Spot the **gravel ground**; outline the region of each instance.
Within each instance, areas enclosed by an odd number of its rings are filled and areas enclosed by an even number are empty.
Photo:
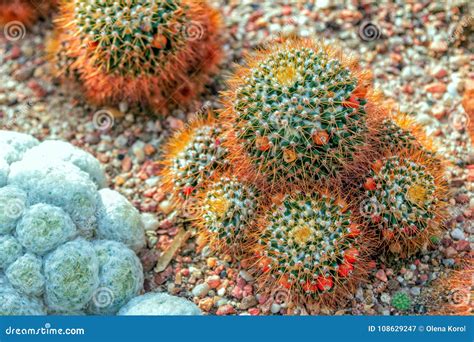
[[[89,106],[75,89],[61,86],[51,77],[44,51],[45,38],[50,34],[51,23],[41,22],[15,42],[0,35],[0,120],[2,128],[33,134],[40,139],[53,138],[64,139],[93,153],[105,166],[111,185],[126,196],[145,214],[150,248],[142,254],[142,260],[146,270],[146,291],[156,289],[192,299],[207,313],[220,315],[235,314],[336,314],[375,315],[424,314],[434,309],[429,304],[439,291],[433,285],[451,269],[456,268],[472,249],[474,197],[474,154],[471,142],[465,131],[466,115],[460,103],[464,90],[474,88],[472,27],[472,15],[466,1],[433,2],[425,1],[378,4],[374,1],[361,1],[362,5],[330,6],[331,1],[258,1],[212,0],[224,15],[226,57],[220,74],[206,94],[196,101],[194,110],[219,106],[217,95],[234,62],[240,62],[244,54],[284,33],[318,37],[337,42],[349,51],[359,56],[363,65],[373,71],[375,85],[383,91],[388,101],[396,103],[400,109],[414,116],[436,140],[442,153],[451,163],[446,175],[451,189],[449,228],[436,247],[426,248],[411,258],[379,258],[374,261],[369,281],[359,287],[346,306],[336,309],[290,306],[285,291],[278,291],[269,296],[259,295],[249,274],[224,259],[212,257],[206,249],[197,255],[194,240],[181,233],[186,220],[177,217],[163,193],[159,191],[158,164],[161,144],[174,129],[181,127],[193,112],[177,110],[167,118],[153,117],[122,104],[117,108],[105,108],[115,116],[113,122],[100,121],[100,109]],[[406,311],[399,311],[391,305],[391,298],[398,292],[407,293],[412,303]],[[166,264],[166,251],[175,238],[185,241],[170,262]]]

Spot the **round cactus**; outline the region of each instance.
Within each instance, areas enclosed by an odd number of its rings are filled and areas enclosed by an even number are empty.
[[[200,192],[195,203],[197,207],[198,216],[195,222],[199,229],[201,242],[207,244],[212,250],[225,253],[240,254],[239,248],[252,227],[258,206],[258,193],[254,186],[246,182],[241,181],[236,177],[219,176]]]
[[[248,57],[247,66],[239,69],[229,83],[231,89],[226,94],[223,116],[229,123],[228,127],[232,132],[228,144],[234,159],[248,159],[257,173],[268,179],[273,184],[306,180],[314,178],[321,179],[337,176],[340,169],[353,158],[354,153],[364,144],[367,129],[365,105],[367,101],[367,73],[360,71],[355,62],[329,47],[310,40],[296,39],[287,39],[260,52],[254,57]]]
[[[26,295],[14,289],[5,277],[0,274],[0,316],[13,315],[45,315],[46,311],[43,304],[40,300]]]
[[[141,291],[143,284],[142,266],[134,251],[138,251],[145,246],[144,228],[139,213],[123,196],[109,189],[98,190],[100,184],[106,180],[97,160],[90,155],[64,143],[49,142],[40,144],[33,138],[23,134],[0,131],[0,144],[2,153],[0,157],[9,168],[8,176],[5,183],[0,189],[0,286],[0,314],[75,314],[79,313],[104,314],[115,314],[122,306]],[[50,153],[45,152],[47,145],[51,147]],[[95,242],[94,238],[104,239]]]
[[[221,125],[211,115],[206,119],[198,117],[193,120],[183,129],[174,134],[165,147],[162,175],[163,179],[163,187],[166,193],[172,194],[175,199],[183,199],[195,194],[195,190],[201,187],[205,181],[212,177],[215,172],[226,167],[228,162],[226,158],[228,150],[222,144],[225,140],[225,136],[222,135],[223,130]]]
[[[118,315],[131,316],[144,316],[148,315],[157,316],[168,316],[177,315],[182,316],[187,315],[201,315],[201,310],[192,302],[182,298],[163,293],[154,293],[150,292],[141,296],[134,298],[121,309],[118,313]]]
[[[125,304],[139,293],[142,288],[144,279],[142,266],[139,259],[131,250],[126,248],[122,243],[104,240],[94,242],[94,247],[98,257],[100,270],[99,285],[89,306],[88,311],[94,314],[114,314]]]
[[[104,239],[109,239],[121,242],[138,253],[145,245],[145,236],[143,223],[139,212],[127,199],[117,192],[109,189],[103,189],[99,191],[100,197],[100,201],[98,215],[98,222],[97,237]]]
[[[384,241],[388,243],[392,252],[411,252],[420,244],[428,242],[430,238],[439,228],[444,216],[446,190],[442,168],[432,166],[430,157],[421,152],[415,152],[406,150],[396,154],[391,154],[373,162],[363,185],[365,192],[360,207],[362,213],[368,220],[382,235]]]
[[[66,311],[81,310],[91,299],[95,290],[99,284],[99,265],[97,256],[93,248],[91,243],[84,240],[76,240],[67,243],[59,247],[46,257],[44,264],[44,270],[46,282],[46,302],[51,310]]]
[[[275,286],[282,286],[289,289],[294,301],[311,299],[329,304],[335,300],[339,299],[363,272],[363,263],[360,262],[366,248],[364,243],[365,239],[356,220],[345,201],[340,197],[325,191],[294,192],[290,195],[279,196],[273,200],[273,203],[260,223],[260,228],[256,233],[254,250],[261,275],[261,284],[262,289]]]
[[[5,273],[11,285],[19,291],[30,296],[38,296],[42,295],[44,291],[45,279],[42,270],[43,264],[41,259],[32,254],[25,254],[20,257],[7,268]]]
[[[409,296],[406,293],[402,292],[397,292],[392,298],[392,299],[391,303],[393,307],[400,311],[406,311],[410,309],[411,307],[411,300]]]
[[[372,141],[373,148],[381,152],[388,150],[393,151],[399,151],[405,149],[413,150],[420,149],[429,154],[434,156],[436,151],[433,141],[426,135],[422,126],[416,123],[416,121],[405,113],[397,112],[377,117],[371,116],[372,122],[369,124],[371,133],[369,135]]]
[[[203,90],[211,75],[215,73],[221,55],[218,34],[220,23],[218,12],[203,1],[180,0],[160,1],[137,0],[108,2],[104,1],[75,0],[60,2],[61,14],[57,21],[57,33],[50,47],[57,50],[52,52],[53,62],[74,61],[66,66],[78,72],[86,94],[91,101],[100,105],[109,104],[116,104],[124,100],[149,106],[155,112],[166,113],[170,105],[185,105]],[[56,69],[61,72],[61,65],[56,65]]]
[[[0,0],[0,26],[17,21],[22,23],[25,25],[30,25],[37,21],[41,17],[46,16],[56,4],[57,0],[40,0],[42,1],[34,0]]]
[[[40,203],[32,206],[24,211],[23,216],[17,226],[16,231],[19,240],[28,252],[34,253],[41,256],[54,249],[75,237],[77,233],[75,225],[67,213],[61,209],[47,204]]]

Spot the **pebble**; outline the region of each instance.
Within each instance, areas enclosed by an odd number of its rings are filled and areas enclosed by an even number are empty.
[[[143,213],[141,216],[142,221],[144,225],[145,231],[156,231],[158,228],[160,222],[159,221],[155,214],[147,213]]]
[[[279,313],[281,309],[281,305],[276,303],[273,303],[270,308],[270,311],[274,314]]]
[[[384,270],[380,269],[376,272],[375,277],[380,280],[387,283],[388,279]]]
[[[410,289],[411,295],[412,293],[415,297],[416,296],[420,295],[421,291],[420,287],[413,287]]]
[[[247,296],[243,298],[241,302],[240,309],[245,310],[257,305],[258,303],[257,298],[256,300],[255,296],[251,295],[252,296]]]
[[[450,234],[453,239],[456,240],[461,240],[465,239],[465,237],[464,233],[461,229],[457,228],[453,230],[452,230]]]
[[[195,297],[203,297],[207,295],[210,290],[210,286],[206,283],[202,283],[197,285],[193,288],[192,293]]]
[[[225,315],[231,315],[236,313],[235,309],[232,305],[228,304],[225,304],[221,306],[217,309],[216,315],[220,316]]]

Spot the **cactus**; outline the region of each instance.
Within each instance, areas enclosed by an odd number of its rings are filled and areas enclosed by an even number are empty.
[[[391,251],[397,253],[410,253],[416,250],[420,244],[429,242],[431,237],[437,234],[443,220],[446,201],[446,185],[443,178],[443,169],[438,166],[434,167],[430,157],[425,152],[405,150],[398,153],[390,153],[386,156],[373,162],[363,185],[364,191],[363,199],[360,206],[362,213],[373,227],[382,235],[382,240],[388,243]]]
[[[56,6],[56,0],[43,0],[39,1],[35,0],[0,0],[0,26],[6,25],[13,22],[18,21],[28,26],[33,24],[40,18],[49,14],[50,10]]]
[[[248,159],[253,166],[256,174],[265,177],[272,184],[286,184],[315,178],[319,180],[338,176],[339,171],[353,158],[356,151],[365,144],[367,127],[365,106],[368,99],[368,72],[361,71],[353,59],[345,57],[339,52],[323,44],[311,40],[295,39],[284,39],[282,43],[274,45],[252,57],[247,58],[248,66],[239,68],[229,83],[230,89],[224,96],[225,108],[222,115],[232,133],[227,144],[231,150],[231,159],[238,165],[242,159]]]
[[[413,150],[414,149],[420,149],[434,156],[436,151],[433,141],[425,134],[422,126],[416,123],[416,121],[405,113],[395,112],[379,118],[372,124],[370,137],[373,139],[373,148],[383,152],[385,150],[398,151],[405,149]]]
[[[107,188],[98,191],[105,181],[105,176],[98,161],[89,154],[65,143],[51,141],[40,143],[30,136],[18,133],[0,131],[0,158],[8,167],[6,182],[0,188],[0,314],[18,315],[23,314],[76,314],[80,313],[103,314],[114,314],[127,302],[141,291],[143,284],[143,270],[140,262],[134,251],[139,252],[145,245],[144,227],[138,212],[123,196]]]
[[[118,312],[118,315],[125,316],[172,316],[177,315],[181,316],[198,315],[202,314],[201,310],[192,302],[183,298],[170,295],[166,293],[158,293],[150,292],[141,296],[135,297]]]
[[[58,73],[64,75],[73,70],[78,72],[87,97],[94,103],[101,105],[114,105],[124,100],[146,106],[158,113],[166,113],[170,106],[189,104],[204,88],[209,81],[211,75],[215,73],[221,54],[218,34],[220,23],[218,12],[209,6],[205,1],[177,0],[147,0],[117,1],[81,0],[65,1],[61,2],[61,16],[57,20],[57,33],[49,45],[53,63]],[[66,64],[68,70],[61,70],[61,65],[72,60],[73,64]]]
[[[260,279],[261,289],[282,286],[288,288],[294,301],[310,299],[330,304],[343,298],[346,292],[364,272],[364,264],[361,259],[365,256],[367,237],[362,234],[360,226],[343,198],[326,190],[303,192],[295,192],[275,198],[266,215],[259,224],[259,230],[255,232],[253,252],[257,258],[258,271],[262,272]]]
[[[193,120],[184,128],[173,135],[169,140],[164,149],[164,154],[163,169],[161,173],[163,178],[163,188],[166,193],[170,193],[174,199],[178,200],[187,198],[195,194],[196,190],[202,186],[203,182],[211,178],[216,171],[221,169],[225,169],[227,165],[227,150],[222,144],[225,140],[225,136],[222,135],[223,130],[221,124],[217,122],[215,118],[209,115],[207,118],[197,117]]]
[[[258,205],[258,193],[252,184],[239,180],[236,176],[232,177],[220,175],[201,191],[197,195],[195,204],[197,207],[198,216],[196,222],[199,229],[201,242],[206,244],[213,250],[218,252],[227,253],[238,256],[242,253],[239,249],[252,227],[255,218]]]
[[[406,293],[402,292],[397,292],[392,298],[392,299],[391,303],[393,307],[400,311],[406,311],[410,309],[411,307],[411,300],[410,298]]]

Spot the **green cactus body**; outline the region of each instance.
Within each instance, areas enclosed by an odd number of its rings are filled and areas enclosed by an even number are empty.
[[[374,204],[375,211],[371,217],[372,221],[388,231],[409,236],[426,229],[430,221],[435,218],[435,209],[439,199],[435,194],[436,190],[435,178],[428,171],[426,166],[410,160],[404,160],[398,156],[394,156],[389,158],[382,160],[382,166],[378,172],[372,170],[370,177],[373,187],[366,186],[366,195],[368,200]]]
[[[198,203],[202,208],[199,223],[203,235],[208,237],[209,246],[214,249],[218,249],[222,248],[226,250],[234,247],[243,241],[249,230],[254,218],[258,203],[256,190],[251,186],[241,182],[236,178],[223,177],[222,179],[210,185],[208,189],[204,192],[201,199]]]
[[[401,292],[397,292],[392,298],[392,302],[391,302],[393,307],[400,311],[406,311],[410,309],[411,307],[411,300],[409,296],[405,293]]]
[[[263,271],[269,273],[273,279],[279,279],[282,285],[294,289],[300,294],[318,296],[319,293],[331,291],[344,282],[345,278],[350,277],[360,253],[358,242],[359,229],[355,223],[351,212],[345,203],[337,197],[326,193],[315,192],[310,194],[299,193],[291,196],[286,195],[280,204],[274,204],[268,213],[257,244],[257,253],[261,255],[264,267]]]
[[[156,74],[161,71],[160,67],[167,61],[166,56],[186,44],[181,29],[190,21],[186,16],[186,9],[181,7],[180,1],[175,0],[157,1],[138,0],[128,1],[100,1],[78,0],[75,4],[75,20],[78,27],[92,44],[90,48],[94,51],[94,62],[95,66],[106,72],[124,75],[130,74],[136,76],[143,74]]]
[[[262,174],[272,179],[300,180],[312,175],[319,179],[337,175],[338,171],[364,141],[363,137],[366,131],[366,113],[364,107],[366,100],[352,95],[358,84],[358,78],[337,59],[332,58],[322,50],[318,51],[305,47],[292,47],[276,51],[252,68],[236,89],[233,105],[235,113],[237,138],[242,142],[246,153]]]

